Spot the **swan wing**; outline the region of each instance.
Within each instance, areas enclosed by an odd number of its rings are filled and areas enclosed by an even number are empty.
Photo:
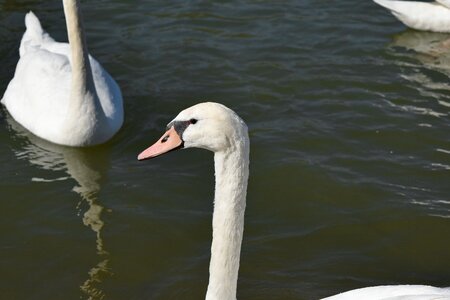
[[[16,121],[39,137],[55,142],[61,139],[60,135],[65,122],[70,114],[69,109],[71,79],[70,48],[68,44],[55,42],[45,47],[32,47],[19,59],[14,76],[7,88],[3,97],[2,101],[11,115]],[[117,83],[101,65],[93,57],[89,56],[96,90],[103,113],[108,121],[108,126],[112,132],[116,132],[123,123],[123,107],[121,91]]]
[[[43,29],[39,20],[34,13],[31,11],[25,15],[25,22],[26,30],[22,38],[20,46],[19,51],[21,58],[25,54],[31,51],[34,51],[35,48],[41,48],[51,44],[55,43],[54,39],[47,33]]]
[[[421,30],[439,32],[450,32],[450,9],[436,2],[429,3],[427,2],[405,1],[386,0],[372,0],[376,3],[386,8],[397,18],[407,26],[417,30]],[[450,3],[450,0],[440,0],[444,2]]]
[[[109,125],[112,131],[117,131],[122,126],[124,113],[123,106],[123,101],[121,91],[119,86],[113,78],[101,65],[97,60],[89,55],[90,62],[96,91],[104,114],[109,121]]]
[[[325,300],[354,300],[358,299],[371,300],[429,300],[433,299],[440,300],[444,299],[449,300],[450,298],[450,288],[438,288],[430,286],[420,285],[394,285],[390,286],[380,286],[357,289],[346,292],[333,296],[322,299]]]
[[[15,120],[30,131],[41,137],[52,141],[60,129],[66,116],[70,91],[70,64],[67,56],[50,52],[50,51],[36,47],[33,51],[27,51],[19,60],[15,72],[14,77],[10,82],[3,97],[2,102]]]

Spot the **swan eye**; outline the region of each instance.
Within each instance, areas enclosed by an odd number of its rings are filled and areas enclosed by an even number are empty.
[[[198,120],[194,118],[193,118],[189,120],[190,124],[196,124]]]

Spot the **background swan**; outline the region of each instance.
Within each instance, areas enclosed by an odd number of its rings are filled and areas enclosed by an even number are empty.
[[[437,300],[450,299],[450,288],[438,288],[430,286],[418,285],[393,285],[389,286],[379,286],[356,289],[333,296],[322,299],[323,300],[355,300],[359,299],[370,300],[431,300]]]
[[[440,32],[450,32],[450,0],[439,0],[435,2],[402,1],[390,0],[372,0],[376,3],[386,8],[397,18],[407,26],[418,30],[422,30]]]
[[[208,102],[198,104],[180,112],[176,118],[168,124],[166,133],[154,144],[138,155],[139,160],[149,159],[177,149],[195,147],[209,150],[214,152],[215,173],[215,191],[213,221],[213,237],[211,249],[210,273],[208,289],[206,296],[206,300],[229,300],[236,299],[236,291],[245,213],[247,184],[249,172],[249,153],[250,145],[247,127],[243,120],[234,112],[221,104]],[[372,287],[354,290],[324,299],[331,300],[360,299],[368,300],[375,299],[450,299],[450,288],[437,288],[429,286],[413,285],[400,285],[396,286],[384,286]]]
[[[121,92],[116,82],[88,52],[85,40],[79,4],[77,0],[63,0],[64,11],[66,19],[69,43],[60,43],[55,41],[43,30],[37,17],[30,11],[25,18],[26,30],[20,44],[20,58],[17,65],[14,77],[9,84],[1,101],[15,120],[34,134],[53,143],[71,146],[85,146],[103,143],[112,137],[120,128],[123,122],[123,108]]]

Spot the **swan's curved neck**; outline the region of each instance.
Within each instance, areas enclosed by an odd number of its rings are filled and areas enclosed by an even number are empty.
[[[81,13],[78,0],[63,0],[63,4],[69,41],[71,52],[72,84],[71,89],[71,100],[72,104],[83,106],[90,103],[85,103],[84,99],[88,96],[88,98],[92,98],[93,104],[95,106],[96,95],[92,72],[85,38]]]
[[[215,198],[213,220],[213,238],[211,251],[210,274],[208,290],[206,296],[206,300],[232,300],[236,299],[236,293],[240,254],[244,224],[244,215],[246,203],[246,195],[249,170],[249,144],[247,132],[234,149],[227,152],[217,152],[214,157],[216,182],[215,189]]]
[[[65,120],[65,127],[60,130],[69,137],[74,136],[78,137],[77,140],[72,140],[69,142],[78,146],[92,143],[97,140],[102,139],[108,129],[108,125],[104,114],[96,91],[83,28],[79,0],[63,0],[64,11],[65,15],[71,56],[71,76],[70,99]]]

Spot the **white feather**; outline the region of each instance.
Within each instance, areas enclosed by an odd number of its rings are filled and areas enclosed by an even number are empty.
[[[370,300],[429,300],[436,299],[434,300],[450,299],[450,288],[438,288],[430,286],[418,285],[393,285],[391,286],[380,286],[370,287],[353,290],[322,299],[325,300],[355,300],[359,299]]]
[[[407,26],[417,30],[421,30],[439,32],[450,32],[450,0],[441,0],[438,2],[427,3],[429,2],[406,1],[386,0],[372,0],[376,3],[386,8],[397,18]]]
[[[436,0],[436,2],[437,2],[448,8],[450,8],[450,0]]]

